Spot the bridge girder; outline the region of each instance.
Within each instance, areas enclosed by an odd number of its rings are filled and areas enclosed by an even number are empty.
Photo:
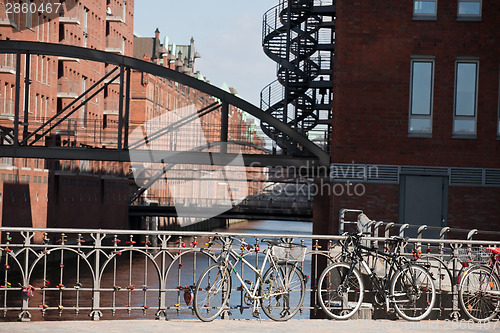
[[[234,106],[270,125],[292,138],[313,155],[312,157],[301,158],[292,156],[268,156],[244,155],[245,163],[251,165],[251,161],[257,162],[261,161],[265,164],[282,166],[288,162],[292,165],[302,165],[305,159],[309,168],[320,165],[327,166],[330,162],[330,156],[304,135],[296,131],[281,121],[250,103],[224,90],[190,76],[159,65],[134,58],[92,49],[60,44],[22,41],[0,41],[0,53],[12,53],[17,54],[19,60],[21,54],[30,54],[66,57],[98,62],[119,66],[122,74],[121,83],[123,83],[123,77],[124,69],[135,70],[172,80],[217,98],[223,102]],[[128,150],[122,148],[120,144],[118,149],[73,148],[53,147],[33,147],[19,146],[17,142],[14,146],[0,146],[0,156],[41,158],[102,160],[117,161],[129,161]],[[16,102],[16,118],[15,127],[19,122],[19,106]],[[192,152],[187,152],[186,161],[193,159]],[[219,158],[224,161],[229,154],[220,154]],[[183,152],[175,152],[177,162]],[[150,151],[144,154],[150,155]]]
[[[120,162],[131,162],[130,156],[128,150],[116,150],[96,148],[89,148],[77,147],[73,148],[65,147],[11,146],[0,145],[0,156],[19,158],[33,158],[48,159],[71,160],[100,160]],[[262,167],[275,167],[280,166],[284,167],[309,168],[319,167],[320,163],[316,157],[302,157],[256,154],[242,154],[245,166]],[[141,163],[139,162],[151,163],[151,155],[162,156],[165,163],[174,162],[177,164],[205,164],[207,152],[170,152],[150,150],[142,150],[134,155],[134,162]],[[227,163],[234,160],[238,155],[230,153],[211,153],[211,165],[227,165]]]

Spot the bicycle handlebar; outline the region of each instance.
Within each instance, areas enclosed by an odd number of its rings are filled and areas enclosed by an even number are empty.
[[[343,232],[342,236],[346,236],[350,238],[354,238],[359,239],[363,237],[364,236],[371,236],[371,233],[369,232],[355,232],[351,233],[347,232]],[[387,239],[386,241],[390,242],[401,243],[408,240],[410,238],[406,237],[403,237],[394,235]]]
[[[244,238],[240,239],[236,237],[230,235],[226,235],[216,234],[216,235],[213,239],[213,241],[216,241],[217,239],[221,241],[223,245],[230,245],[235,241],[239,242],[241,245],[247,247],[247,249],[252,249],[255,247],[254,246],[246,242]]]

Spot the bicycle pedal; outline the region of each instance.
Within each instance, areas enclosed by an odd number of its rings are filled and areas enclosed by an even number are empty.
[[[259,311],[254,311],[252,315],[254,316],[252,317],[259,318],[260,320],[260,315]]]

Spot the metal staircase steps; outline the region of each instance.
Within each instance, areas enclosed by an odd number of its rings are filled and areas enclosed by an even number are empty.
[[[332,102],[333,74],[334,28],[335,9],[334,0],[324,0],[320,6],[315,6],[316,1],[310,0],[280,0],[279,4],[270,9],[264,14],[263,25],[263,50],[272,60],[278,63],[277,75],[278,79],[263,89],[261,93],[261,108],[275,117],[285,122],[297,131],[306,135],[310,131],[322,127],[329,136],[331,119],[331,112],[325,112],[331,109]],[[301,147],[289,137],[262,122],[261,126],[265,134],[273,138],[287,154],[298,155],[305,153]],[[277,88],[276,84],[281,84],[283,88]]]

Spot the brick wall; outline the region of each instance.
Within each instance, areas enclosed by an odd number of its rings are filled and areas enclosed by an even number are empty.
[[[499,188],[456,187],[450,187],[448,195],[448,226],[453,227],[455,226],[470,229],[499,231],[500,192]]]
[[[335,94],[332,145],[332,158],[334,162],[386,164],[487,167],[498,168],[500,164],[500,143],[497,139],[500,50],[495,44],[500,38],[500,31],[496,28],[500,17],[500,2],[492,0],[483,0],[483,17],[481,22],[460,22],[456,20],[457,1],[438,1],[437,21],[417,21],[412,19],[413,1],[386,1],[378,0],[356,1],[338,0],[337,5],[335,69]],[[434,105],[433,132],[432,138],[408,138],[408,122],[410,83],[410,59],[411,55],[435,55]],[[480,58],[479,79],[477,139],[472,140],[452,138],[455,62],[456,56],[472,56]]]
[[[492,0],[483,0],[482,20],[477,22],[457,21],[457,1],[438,1],[436,21],[413,20],[413,0],[395,1],[372,0],[362,1],[336,0],[336,30],[332,151],[332,162],[453,167],[500,168],[500,142],[497,138],[500,66],[500,50],[497,44],[500,34],[497,28],[500,17],[500,2]],[[490,230],[498,230],[500,214],[500,190],[496,188],[466,187],[450,187],[448,193],[448,225],[460,227],[476,226]],[[462,139],[452,138],[454,97],[455,61],[457,57],[479,57],[479,65],[477,139]],[[409,138],[408,133],[411,56],[434,56],[433,126],[431,138]],[[340,208],[355,208],[364,210],[369,217],[378,220],[398,220],[399,206],[399,185],[366,184],[366,194],[360,197],[334,196],[330,200],[333,207],[331,222],[338,223],[338,213]]]
[[[122,200],[128,195],[128,188],[106,187],[107,182],[118,182],[126,187],[128,181],[120,177],[129,166],[103,162],[83,162],[91,166],[84,171],[79,161],[49,161],[16,159],[7,163],[0,162],[0,194],[2,210],[0,225],[11,226],[19,225],[41,227],[48,226],[73,227],[127,227],[128,200]],[[92,1],[67,0],[63,2],[59,13],[37,12],[33,14],[31,28],[27,26],[26,15],[15,16],[13,21],[5,20],[5,4],[0,2],[0,40],[18,40],[47,42],[106,50],[108,34],[124,40],[122,54],[133,55],[133,16],[134,0],[128,0],[124,9],[124,0]],[[48,56],[32,55],[30,77],[29,132],[31,132],[74,100],[74,96],[58,97],[58,93],[83,93],[82,80],[86,78],[85,89],[89,87],[104,75],[106,66],[86,61]],[[115,84],[88,102],[85,108],[85,118],[78,109],[70,118],[77,135],[62,135],[57,141],[55,130],[36,144],[41,145],[85,145],[101,147],[104,139],[103,130],[105,100],[117,95],[118,88]],[[15,72],[0,71],[0,99],[14,99]],[[78,180],[90,178],[98,181],[98,188],[91,191],[87,186],[80,186]],[[94,191],[102,198],[102,193],[108,193],[116,201],[107,202],[102,200],[94,201]],[[5,128],[13,128],[12,118],[2,116],[0,123]],[[25,82],[24,55],[21,60],[21,82]],[[21,115],[24,111],[24,85],[20,93]],[[110,19],[106,13],[110,6],[118,18]],[[68,165],[64,169],[73,175],[62,175],[55,170]],[[110,124],[117,122],[117,115],[105,120]],[[73,179],[78,183],[62,184],[66,178]],[[101,176],[116,179],[100,182]],[[0,107],[0,113],[5,110],[5,102]],[[60,128],[67,129],[67,120]],[[35,0],[39,9],[42,2]],[[92,131],[97,127],[97,135]],[[89,194],[93,200],[88,201]],[[117,200],[120,194],[122,199]]]
[[[355,192],[353,186],[357,184],[350,185],[350,191],[348,191],[346,183],[337,183],[337,189],[333,195],[332,205],[333,207],[333,215],[332,217],[333,223],[336,227],[333,231],[338,231],[339,210],[344,208],[353,209],[361,209],[371,219],[379,221],[390,221],[397,222],[399,211],[399,185],[381,184],[375,184],[371,183],[363,184],[359,184]],[[343,186],[344,190],[342,193],[339,186]]]

